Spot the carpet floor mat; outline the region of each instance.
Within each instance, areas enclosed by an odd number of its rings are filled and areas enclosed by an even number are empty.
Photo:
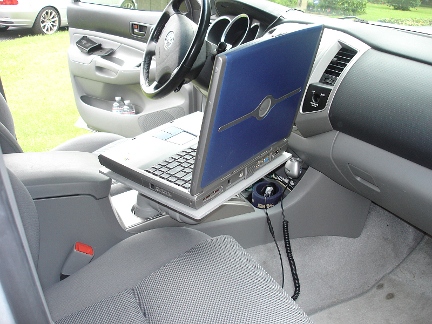
[[[301,286],[301,293],[297,301],[306,313],[310,315],[360,296],[371,290],[379,284],[384,277],[398,267],[417,246],[424,236],[424,234],[387,211],[377,206],[372,203],[362,234],[357,238],[337,237],[333,236],[300,238],[291,240],[293,254],[296,264]],[[274,279],[281,283],[282,279],[280,261],[274,242],[264,245],[246,249],[264,268]],[[285,274],[285,289],[290,293],[294,292],[291,275],[284,249],[284,244],[280,240],[279,245],[283,254]],[[390,287],[390,283],[383,282],[385,288]]]
[[[432,317],[432,239],[426,236],[414,251],[393,271],[380,280],[376,285],[365,294],[354,299],[330,308],[316,314],[312,318],[316,324],[345,323],[393,323],[397,324],[414,323],[422,324],[431,323]]]

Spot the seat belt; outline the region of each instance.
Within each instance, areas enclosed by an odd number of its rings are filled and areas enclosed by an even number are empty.
[[[79,270],[89,263],[93,259],[94,253],[93,248],[89,245],[77,241],[74,245],[72,250],[68,256],[63,266],[60,276],[60,281],[68,277],[72,274]]]
[[[7,101],[6,98],[3,86],[1,79],[1,76],[0,78],[0,92],[3,97],[5,100],[6,101]]]

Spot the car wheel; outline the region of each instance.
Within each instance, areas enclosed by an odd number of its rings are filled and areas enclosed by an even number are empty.
[[[3,32],[8,30],[9,28],[9,26],[0,26],[0,32]]]
[[[56,32],[59,28],[60,24],[60,18],[59,14],[55,8],[51,7],[46,7],[41,10],[38,15],[35,21],[32,29],[34,33],[39,34],[52,34]]]
[[[131,0],[125,0],[121,5],[122,8],[133,9],[135,9],[135,3]]]

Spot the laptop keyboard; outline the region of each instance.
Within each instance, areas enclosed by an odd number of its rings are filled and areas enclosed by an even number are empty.
[[[192,147],[184,150],[153,166],[145,170],[146,171],[167,181],[182,187],[188,190],[190,189],[192,175],[196,153],[196,147]]]

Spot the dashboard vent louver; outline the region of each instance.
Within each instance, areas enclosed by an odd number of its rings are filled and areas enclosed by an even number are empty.
[[[333,86],[344,69],[355,55],[357,54],[357,51],[347,48],[342,47],[337,53],[331,61],[322,76],[319,82]]]

